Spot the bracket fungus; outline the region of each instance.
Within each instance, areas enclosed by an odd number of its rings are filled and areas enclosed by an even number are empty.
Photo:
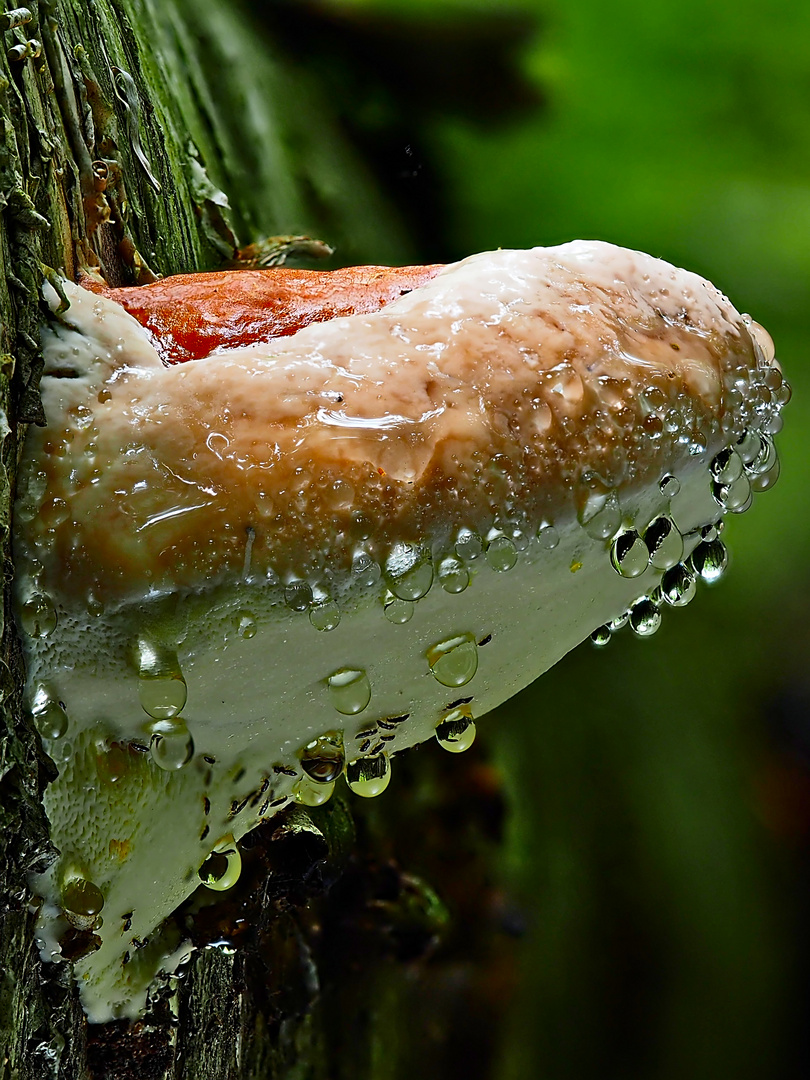
[[[195,888],[226,889],[239,877],[239,838],[293,800],[314,806],[327,800],[342,774],[357,795],[374,796],[387,788],[396,752],[434,737],[452,753],[471,745],[477,719],[527,685],[588,635],[602,645],[626,622],[639,637],[654,633],[666,609],[689,602],[699,579],[712,582],[724,569],[723,515],[743,511],[779,474],[773,441],[788,394],[767,333],[702,278],[641,253],[580,240],[560,247],[497,251],[422,271],[391,271],[375,301],[357,309],[339,300],[352,272],[317,275],[328,302],[308,325],[205,342],[206,359],[188,334],[175,355],[177,319],[153,316],[162,301],[188,285],[184,307],[202,326],[210,310],[193,293],[215,279],[179,279],[136,290],[96,292],[66,282],[69,310],[53,316],[43,330],[43,400],[48,426],[28,432],[16,510],[17,614],[26,656],[28,705],[60,774],[44,796],[59,859],[39,880],[41,949],[57,960],[64,933],[90,930],[96,949],[75,963],[83,1001],[91,1021],[138,1015],[153,976],[187,954],[161,923]]]

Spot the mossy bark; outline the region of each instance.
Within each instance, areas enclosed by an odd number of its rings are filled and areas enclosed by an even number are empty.
[[[446,827],[459,816],[442,782],[444,764],[436,755],[413,782],[423,793],[410,810],[392,802],[355,821],[343,802],[308,815],[297,810],[251,835],[243,886],[225,905],[180,914],[198,949],[184,978],[167,987],[138,1025],[86,1026],[67,964],[40,965],[25,876],[53,858],[40,796],[54,770],[21,706],[22,662],[10,612],[9,586],[13,572],[10,523],[16,465],[26,425],[44,421],[38,391],[41,362],[37,345],[42,277],[96,269],[114,284],[223,265],[241,246],[275,234],[312,234],[338,247],[340,260],[406,261],[413,256],[403,229],[344,138],[309,71],[280,57],[232,0],[94,0],[32,2],[20,25],[7,28],[0,62],[0,436],[2,440],[0,495],[5,587],[0,689],[5,726],[0,740],[0,1077],[4,1080],[143,1078],[214,1080],[269,1077],[383,1078],[420,1068],[425,1077],[452,1075],[463,1064],[469,1076],[486,1076],[494,1047],[480,1016],[498,1013],[508,978],[482,981],[452,949],[453,934],[484,957],[482,971],[500,970],[483,931],[496,906],[484,868],[498,832],[499,798],[486,765],[476,758],[456,774],[474,788],[479,828],[464,825],[462,841]],[[404,865],[445,876],[456,911],[446,960],[424,978],[424,961],[448,926],[446,909],[431,888]],[[471,1029],[453,1021],[461,1010],[474,1023],[475,1041],[457,1047],[446,1032]],[[431,1001],[429,1018],[420,1007],[425,993]]]

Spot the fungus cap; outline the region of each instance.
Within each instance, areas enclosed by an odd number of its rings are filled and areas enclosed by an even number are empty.
[[[41,933],[51,954],[69,923],[93,930],[99,947],[76,965],[90,1020],[138,1015],[154,972],[176,963],[183,946],[160,924],[198,885],[226,888],[238,873],[238,838],[292,801],[325,802],[342,770],[357,794],[377,794],[388,784],[394,753],[434,736],[449,750],[470,745],[476,719],[528,684],[591,632],[600,644],[625,620],[642,637],[657,629],[663,607],[687,602],[697,579],[719,576],[726,556],[717,535],[723,513],[742,510],[779,475],[773,440],[787,395],[768,335],[702,278],[641,253],[580,240],[560,247],[486,253],[425,275],[424,283],[375,311],[315,322],[292,335],[166,367],[147,331],[112,299],[66,284],[71,308],[44,330],[46,428],[28,433],[16,514],[17,605],[28,667],[28,701],[60,773],[45,799],[60,860],[37,884],[45,898]]]

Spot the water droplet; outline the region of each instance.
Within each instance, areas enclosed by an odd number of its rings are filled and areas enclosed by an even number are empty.
[[[780,389],[783,384],[783,376],[779,368],[775,366],[769,366],[764,375],[763,380],[764,384],[771,392],[775,392]]]
[[[626,611],[616,618],[608,621],[607,626],[610,631],[614,633],[623,628],[627,623],[629,619],[629,611]]]
[[[469,683],[476,673],[478,665],[478,647],[474,636],[470,634],[462,634],[447,639],[432,646],[427,653],[427,660],[434,677],[443,685],[449,687],[460,687]]]
[[[791,400],[792,394],[792,389],[788,381],[785,380],[779,388],[774,391],[773,398],[775,405],[781,410]]]
[[[438,744],[451,753],[462,753],[471,747],[476,737],[476,728],[469,705],[465,704],[446,713],[436,727],[435,734]]]
[[[137,645],[139,680],[139,698],[141,706],[148,715],[156,719],[165,719],[177,716],[186,704],[187,696],[187,689],[176,652],[144,637],[139,637]]]
[[[783,419],[777,411],[766,418],[761,427],[763,433],[773,436],[779,434],[783,428],[784,424]]]
[[[747,465],[747,472],[752,476],[756,476],[769,471],[776,462],[778,457],[774,442],[768,435],[758,435],[758,445],[756,454],[753,458]]]
[[[391,776],[391,768],[389,759],[384,753],[355,759],[346,766],[346,777],[349,788],[356,794],[365,797],[374,797],[382,793],[388,786]]]
[[[397,543],[392,549],[385,562],[385,575],[390,589],[393,594],[403,600],[416,601],[428,593],[433,580],[433,566],[430,551],[421,545],[406,543]]]
[[[662,494],[668,498],[672,498],[680,492],[681,486],[680,482],[677,477],[671,474],[665,474],[662,478],[659,484],[659,488]]]
[[[559,542],[559,533],[553,525],[544,524],[538,530],[537,535],[537,539],[541,547],[546,550],[552,550],[558,546]]]
[[[752,477],[751,482],[751,491],[760,493],[770,489],[778,480],[780,473],[780,463],[778,457],[775,457],[769,469]]]
[[[686,606],[694,597],[696,593],[696,582],[694,576],[683,564],[670,568],[663,576],[661,583],[662,594],[667,603],[674,607]]]
[[[498,572],[506,572],[514,567],[517,561],[517,550],[512,539],[504,535],[496,535],[487,543],[486,558],[490,566]]]
[[[727,485],[712,481],[712,495],[716,502],[725,510],[732,512],[741,512],[747,509],[751,503],[751,482],[744,471],[734,481]]]
[[[43,638],[49,636],[57,627],[57,615],[52,601],[46,594],[34,592],[23,602],[20,613],[20,619],[23,630],[32,638]]]
[[[594,645],[601,648],[607,646],[610,642],[612,638],[612,631],[610,626],[606,625],[598,626],[591,634],[590,637]]]
[[[698,456],[706,451],[708,443],[705,434],[698,430],[693,430],[690,434],[688,452],[691,456]]]
[[[336,602],[332,600],[327,600],[314,604],[310,611],[309,618],[311,623],[318,631],[327,632],[333,630],[339,625],[341,617],[340,610]]]
[[[194,755],[194,744],[184,720],[179,717],[162,720],[152,727],[153,732],[150,744],[151,757],[157,766],[165,771],[176,771],[188,763]]]
[[[481,537],[477,533],[465,527],[459,530],[455,544],[455,550],[457,555],[461,558],[467,560],[472,560],[480,556],[484,549],[484,543]]]
[[[717,454],[710,464],[710,471],[713,478],[721,484],[728,485],[732,483],[743,473],[744,463],[739,453],[732,447],[726,447]]]
[[[242,612],[239,619],[238,630],[240,636],[246,639],[250,639],[254,637],[257,631],[256,621],[250,613],[246,612]]]
[[[649,553],[651,566],[660,570],[666,570],[678,564],[683,556],[684,545],[682,536],[672,520],[665,516],[660,516],[649,525],[643,537]]]
[[[455,594],[463,592],[470,583],[470,574],[463,562],[456,557],[448,556],[441,561],[438,570],[438,577],[443,589],[448,593]]]
[[[334,481],[329,493],[329,500],[332,506],[338,509],[345,509],[350,507],[354,500],[355,496],[355,491],[352,485],[346,481],[339,479]]]
[[[629,614],[629,624],[634,633],[641,637],[651,636],[659,629],[661,622],[661,614],[659,608],[648,598],[643,598],[632,605]]]
[[[91,881],[81,877],[74,877],[67,880],[62,888],[62,905],[66,912],[74,914],[84,918],[91,918],[95,916],[102,910],[104,903],[104,897],[98,886]]]
[[[336,732],[321,736],[307,744],[301,753],[301,765],[305,773],[314,781],[321,784],[333,783],[344,769],[344,755],[342,735]]]
[[[725,525],[724,521],[721,519],[716,522],[705,526],[701,528],[700,533],[701,539],[709,541],[715,540],[724,531]]]
[[[315,782],[307,776],[302,776],[293,787],[293,797],[298,804],[313,807],[323,805],[332,797],[335,787],[335,782]]]
[[[36,688],[31,707],[31,713],[38,731],[43,738],[50,739],[59,739],[66,733],[68,725],[68,717],[61,703],[51,696],[44,686],[40,685]]]
[[[400,598],[392,597],[384,603],[384,613],[387,619],[392,623],[396,625],[401,625],[407,623],[412,617],[415,609],[415,605],[412,601],[398,599]]]
[[[345,715],[353,715],[361,712],[368,706],[371,696],[371,688],[366,672],[361,669],[351,669],[345,668],[337,671],[328,677],[327,682],[332,703],[336,710]]]
[[[646,570],[650,560],[650,554],[646,544],[635,530],[629,530],[620,534],[615,540],[611,549],[611,562],[615,570],[623,577],[632,578],[639,576]]]
[[[726,568],[728,560],[728,555],[726,547],[721,540],[717,539],[713,541],[705,541],[699,544],[692,553],[689,562],[697,575],[708,584],[712,584],[720,580]]]
[[[295,580],[288,582],[285,588],[285,603],[292,610],[300,612],[307,610],[312,602],[312,589],[308,582],[300,580]]]
[[[379,566],[367,551],[360,549],[354,553],[352,565],[352,573],[358,584],[365,587],[369,587],[373,585],[380,579],[381,571]]]
[[[221,839],[199,869],[198,874],[201,881],[206,887],[214,891],[224,891],[236,884],[241,873],[241,856],[233,836],[229,835]]]
[[[747,430],[736,443],[736,448],[741,458],[746,466],[751,464],[757,456],[761,449],[761,445],[759,436],[757,432],[753,430]]]
[[[602,490],[590,492],[578,513],[578,519],[584,530],[592,539],[603,540],[614,536],[621,525],[622,516],[618,498],[615,491],[606,492]]]
[[[69,508],[65,500],[57,497],[44,502],[39,509],[38,519],[47,529],[55,528],[67,519],[69,512]]]

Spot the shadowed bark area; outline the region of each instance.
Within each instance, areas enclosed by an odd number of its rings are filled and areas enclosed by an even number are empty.
[[[510,997],[509,912],[490,874],[503,812],[497,777],[480,753],[452,760],[435,748],[405,757],[383,805],[357,807],[338,798],[326,809],[287,812],[244,839],[244,873],[238,886],[216,905],[194,896],[175,917],[197,947],[187,969],[165,983],[141,1022],[87,1027],[67,964],[40,965],[25,876],[53,859],[40,795],[54,771],[21,704],[22,663],[10,612],[10,514],[16,464],[26,424],[40,423],[38,333],[42,276],[96,269],[112,284],[142,284],[158,275],[212,268],[235,259],[240,248],[276,234],[321,236],[339,249],[340,260],[413,261],[405,230],[376,187],[301,59],[284,59],[229,0],[193,5],[186,0],[53,0],[6,19],[0,78],[0,436],[2,440],[0,503],[6,586],[0,676],[4,724],[0,744],[0,1076],[5,1080],[182,1080],[280,1077],[381,1078],[401,1075],[489,1077],[497,1050],[497,1018]],[[314,250],[291,239],[280,251]]]

